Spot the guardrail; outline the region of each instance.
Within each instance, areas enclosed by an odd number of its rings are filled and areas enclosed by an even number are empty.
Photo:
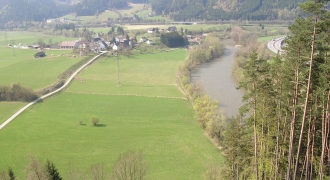
[[[284,40],[287,37],[285,36],[282,37],[273,39],[267,43],[268,50],[269,48],[272,52],[281,54],[282,53],[285,51],[282,49],[282,44]]]

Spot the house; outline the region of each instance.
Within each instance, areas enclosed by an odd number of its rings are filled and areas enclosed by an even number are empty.
[[[202,36],[207,37],[208,35],[208,33],[203,33]]]
[[[46,56],[45,52],[39,52],[35,54],[34,57],[36,58],[45,57]]]
[[[150,33],[155,33],[156,32],[156,28],[149,28],[147,32]]]
[[[100,38],[98,37],[94,38],[93,37],[90,43],[90,46],[91,50],[98,51],[98,52],[100,51],[107,50],[109,46],[108,45],[107,43]]]
[[[140,42],[146,42],[148,39],[145,37],[141,37]]]
[[[149,45],[155,43],[151,40],[146,41],[147,45],[148,43]]]
[[[177,27],[175,26],[170,26],[172,27],[168,27],[167,32],[176,32],[177,31]]]
[[[82,40],[78,42],[78,48],[82,50],[83,50],[89,47],[90,43],[90,42],[86,40]]]
[[[117,45],[115,42],[112,47],[112,49],[116,51],[117,50],[120,48],[118,46],[120,45]]]
[[[78,42],[76,41],[70,41],[72,42],[67,41],[63,41],[60,45],[60,49],[77,49],[78,47]]]
[[[49,23],[56,23],[58,21],[55,19],[47,19],[46,22]]]
[[[197,38],[193,35],[186,35],[187,39],[194,39]]]
[[[127,38],[125,36],[121,35],[117,36],[115,38],[116,43],[117,42],[125,42],[123,41]]]
[[[33,49],[39,49],[41,47],[37,44],[31,44],[33,45],[28,45],[28,48]]]

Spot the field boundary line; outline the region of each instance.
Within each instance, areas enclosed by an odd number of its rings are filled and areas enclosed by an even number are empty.
[[[28,108],[38,102],[59,92],[69,85],[69,84],[77,74],[83,70],[83,69],[94,61],[102,55],[108,52],[102,52],[102,53],[96,56],[83,65],[72,74],[61,87],[54,91],[42,96],[36,100],[33,101],[29,103],[15,113],[4,122],[0,125],[0,130],[13,120],[19,115],[23,112]]]
[[[180,99],[187,100],[187,98],[185,97],[179,97],[163,96],[149,96],[145,95],[131,94],[119,94],[103,93],[96,93],[80,92],[70,91],[66,91],[64,92],[75,94],[80,94],[95,95],[99,95],[116,96],[128,96],[143,97],[156,98],[173,99]]]

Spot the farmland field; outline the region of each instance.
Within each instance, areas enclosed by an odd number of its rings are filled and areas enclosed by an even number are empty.
[[[15,112],[17,111],[22,107],[28,103],[20,102],[0,102],[0,124],[2,123],[8,118]]]
[[[28,155],[36,156],[42,161],[49,159],[53,161],[58,168],[62,176],[67,179],[69,174],[68,169],[73,164],[83,174],[88,176],[91,165],[99,163],[104,164],[106,172],[110,172],[116,160],[120,154],[129,149],[143,151],[148,167],[147,179],[201,179],[207,168],[213,165],[220,165],[223,161],[223,157],[205,135],[194,119],[194,112],[190,104],[175,86],[175,74],[178,67],[183,61],[185,57],[185,51],[181,49],[169,52],[160,52],[153,54],[135,54],[129,57],[119,56],[119,68],[120,86],[117,85],[117,64],[114,57],[102,57],[85,69],[65,91],[30,108],[7,126],[0,131],[0,146],[6,148],[0,148],[0,154],[6,154],[1,158],[0,171],[11,166],[20,180],[26,176],[23,170],[28,162]],[[91,116],[96,116],[100,119],[99,126],[93,126],[89,120]],[[84,125],[79,125],[81,120]]]
[[[34,58],[33,55],[39,51],[35,50],[15,49],[13,53],[13,48],[8,48],[0,47],[0,53],[2,56],[0,60],[0,85],[9,85],[13,83],[17,83],[23,86],[28,87],[34,90],[47,86],[55,82],[58,75],[59,75],[74,64],[78,62],[82,58],[78,57],[76,58],[72,57],[72,51],[46,50],[45,52],[47,56],[43,58]]]
[[[63,41],[77,40],[77,38],[70,38],[58,36],[48,35],[43,34],[39,33],[30,32],[24,31],[12,31],[8,32],[0,31],[0,46],[5,46],[8,44],[15,44],[17,45],[21,43],[22,45],[35,44],[37,43],[39,39],[41,39],[46,43],[48,43],[50,39],[53,42],[51,43],[57,44],[61,43]],[[6,42],[6,37],[4,36],[7,36],[7,40]]]

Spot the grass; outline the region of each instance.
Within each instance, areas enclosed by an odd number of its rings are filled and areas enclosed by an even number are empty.
[[[258,42],[268,42],[273,39],[275,38],[282,37],[278,35],[276,36],[272,36],[258,37],[257,41],[258,39]]]
[[[128,58],[121,56],[119,58],[121,86],[116,86],[117,75],[115,58],[111,57],[99,59],[81,73],[67,90],[30,108],[7,126],[0,131],[0,149],[1,158],[0,171],[12,167],[18,179],[24,179],[26,175],[23,171],[28,161],[27,156],[32,154],[44,162],[47,158],[53,161],[63,177],[67,180],[69,167],[72,163],[82,173],[87,175],[92,164],[101,163],[105,165],[106,172],[110,172],[116,160],[121,153],[129,149],[140,150],[144,152],[148,166],[147,179],[201,179],[208,167],[215,164],[220,166],[224,158],[203,133],[194,118],[194,112],[189,101],[184,99],[182,94],[175,87],[175,73],[179,65],[184,61],[185,51],[180,49],[169,52],[161,52],[153,54],[136,54]],[[100,119],[99,126],[94,127],[88,119],[94,115]],[[81,120],[86,125],[78,125]]]
[[[0,102],[0,124],[1,124],[15,112],[17,111],[25,105],[27,104],[23,102]]]
[[[0,153],[3,154],[0,166],[1,171],[11,165],[20,180],[25,176],[22,171],[27,163],[27,156],[32,154],[43,160],[47,158],[54,162],[63,176],[67,177],[67,170],[70,163],[75,164],[76,168],[86,173],[92,164],[101,163],[105,164],[107,172],[111,171],[112,166],[121,153],[129,148],[143,151],[149,168],[148,179],[201,179],[201,175],[205,172],[207,167],[212,164],[220,164],[223,160],[221,155],[203,134],[202,130],[198,127],[193,118],[194,113],[188,101],[179,99],[137,97],[131,96],[113,96],[63,93],[31,108],[5,128],[0,131],[0,138],[1,146]],[[100,127],[94,127],[89,121],[90,116],[97,116],[100,120]],[[86,125],[79,125],[79,120],[83,120]]]
[[[29,32],[25,31],[18,31],[8,32],[0,31],[0,46],[5,46],[8,44],[13,44],[17,45],[20,43],[23,45],[36,44],[40,38],[41,39],[48,44],[49,40],[51,39],[53,44],[57,43],[61,43],[63,41],[78,40],[75,38],[69,38],[58,36],[49,35],[45,35],[40,33]],[[7,41],[6,43],[6,39],[5,35],[7,35]]]
[[[43,58],[34,58],[33,55],[38,51],[34,50],[15,49],[15,56],[12,48],[8,48],[0,47],[0,54],[3,56],[0,60],[0,79],[1,85],[9,85],[13,83],[18,83],[22,86],[29,87],[35,90],[49,85],[55,82],[58,76],[63,72],[81,59],[80,57],[74,58],[72,56],[72,51],[47,50],[46,53],[47,56]],[[52,53],[55,56],[51,56]]]
[[[128,83],[134,83],[147,85],[154,84],[172,85],[175,84],[175,74],[179,65],[180,65],[185,57],[185,50],[181,49],[175,51],[167,52],[160,52],[152,54],[135,54],[129,57],[129,58],[119,55],[119,60],[120,78],[123,84]],[[108,56],[107,58],[101,58],[93,64],[93,66],[88,67],[88,70],[83,72],[79,75],[79,78],[93,80],[98,80],[116,82],[117,78],[117,67],[116,58],[112,56]]]

